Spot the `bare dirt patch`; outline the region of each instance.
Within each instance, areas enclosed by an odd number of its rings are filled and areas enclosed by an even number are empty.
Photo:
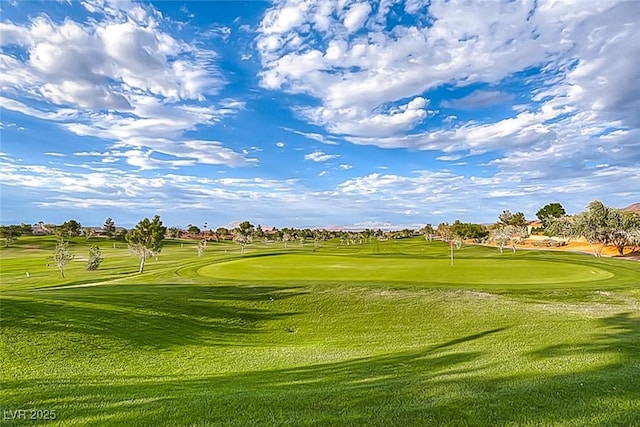
[[[583,253],[593,255],[593,249],[587,242],[575,241],[567,242],[567,244],[563,246],[553,247],[546,247],[536,246],[533,241],[529,240],[519,244],[516,246],[517,250],[533,250],[556,251]],[[640,259],[640,252],[637,251],[633,252],[631,248],[624,248],[624,255],[620,255],[616,247],[612,246],[606,246],[603,250],[601,255],[607,257],[616,257],[624,259],[629,259],[639,261]],[[511,246],[504,247],[505,251],[511,250]],[[498,247],[494,244],[487,244],[486,246]]]

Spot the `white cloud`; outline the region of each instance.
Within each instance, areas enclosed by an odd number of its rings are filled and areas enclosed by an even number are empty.
[[[456,161],[461,159],[465,156],[462,154],[453,154],[451,155],[443,155],[436,157],[436,160],[445,161]]]
[[[101,199],[100,205],[118,206],[122,201],[130,198],[140,200],[127,200],[142,205],[153,200],[166,201],[175,197],[177,202],[186,204],[192,195],[204,196],[213,195],[227,199],[243,198],[246,194],[255,197],[260,194],[272,195],[290,191],[295,184],[295,180],[275,180],[259,178],[227,178],[215,179],[188,175],[172,174],[165,174],[151,178],[135,173],[112,168],[87,168],[90,172],[78,172],[37,165],[21,164],[9,158],[2,161],[0,165],[6,172],[0,181],[4,185],[31,188],[45,192],[49,201],[43,203],[50,205],[74,207],[66,200],[80,200],[86,197],[92,197],[96,200]],[[124,156],[130,161],[140,163],[140,169],[155,169],[155,159],[142,152],[132,153],[115,153]],[[277,197],[288,198],[287,194]]]
[[[340,164],[339,167],[340,169],[345,170],[349,170],[353,168],[353,166],[349,164]]]
[[[288,128],[283,128],[286,130],[309,139],[313,140],[329,145],[338,145],[338,142],[333,139],[329,136],[317,133],[309,132],[303,132]]]
[[[193,215],[210,215],[212,205],[225,205],[224,214],[229,221],[247,217],[247,211],[257,216],[248,220],[272,223],[274,218],[282,218],[279,226],[328,225],[332,223],[344,223],[344,218],[355,216],[377,222],[397,222],[395,218],[407,214],[413,217],[415,222],[452,221],[454,214],[464,221],[493,219],[502,209],[523,210],[531,219],[546,199],[561,202],[570,213],[582,210],[595,193],[607,196],[602,199],[610,205],[619,206],[637,201],[637,194],[620,185],[638,172],[636,167],[603,166],[596,161],[587,174],[565,176],[566,170],[560,170],[552,185],[541,183],[539,176],[523,172],[515,165],[490,177],[467,175],[444,170],[438,171],[419,170],[409,174],[375,173],[349,178],[327,190],[311,190],[294,179],[281,180],[257,177],[252,178],[232,177],[215,178],[177,173],[152,175],[155,158],[143,151],[136,152],[80,153],[95,156],[117,156],[139,163],[140,172],[89,164],[79,170],[78,165],[71,169],[30,164],[7,156],[0,157],[0,185],[34,193],[37,206],[63,210],[65,215],[103,208],[116,208],[124,215],[126,210],[136,216],[150,209],[162,211],[167,224],[180,224],[184,219],[185,208]],[[302,223],[293,219],[297,216],[306,220]]]
[[[291,3],[282,8],[273,8],[266,13],[261,23],[261,31],[267,34],[274,34],[285,33],[301,24],[308,9],[307,3],[303,2],[291,2]]]
[[[157,169],[162,168],[184,166],[189,166],[193,164],[193,161],[183,160],[160,160],[150,157],[154,153],[151,151],[144,152],[140,150],[130,150],[123,153],[127,163],[132,166],[138,167],[141,170]]]
[[[125,111],[131,109],[130,104],[124,96],[112,92],[108,92],[102,87],[83,82],[64,81],[60,84],[44,83],[40,90],[40,94],[53,103],[59,105],[71,104],[84,109],[100,109],[105,108]]]
[[[339,157],[339,155],[334,155],[325,153],[321,151],[318,150],[304,156],[305,160],[310,160],[316,162],[323,162]]]
[[[76,156],[98,156],[107,155],[110,153],[103,153],[95,151],[91,151],[93,152],[74,152],[73,154]]]
[[[428,111],[422,108],[429,102],[421,97],[417,97],[406,104],[402,104],[383,113],[369,114],[364,109],[348,108],[335,110],[328,108],[309,108],[302,110],[303,114],[313,122],[320,125],[324,124],[329,131],[341,134],[368,136],[384,136],[390,133],[396,134],[411,129],[428,116]],[[352,120],[343,120],[349,118]]]
[[[221,108],[218,112],[220,114],[222,111],[222,114],[231,114],[241,110],[245,109],[246,103],[247,102],[235,99],[226,98],[219,101],[219,104]]]
[[[185,130],[195,129],[197,125],[204,123],[214,123],[220,119],[221,114],[231,114],[211,107],[168,106],[151,97],[135,96],[136,108],[132,111],[138,117],[134,118],[114,113],[93,113],[74,110],[60,110],[56,112],[46,112],[34,109],[16,101],[0,97],[0,103],[3,107],[13,111],[18,111],[36,117],[57,122],[63,127],[77,135],[84,136],[92,136],[113,141],[112,148],[134,148],[131,159],[126,163],[145,168],[167,166],[185,166],[197,163],[208,164],[222,164],[230,166],[239,166],[255,163],[256,159],[247,158],[243,155],[225,147],[219,141],[189,140],[182,137]],[[171,155],[177,158],[169,162],[155,161],[144,161],[147,155],[141,156],[137,150],[143,150]]]
[[[5,22],[3,27],[11,35],[8,39],[3,37],[3,44],[16,44],[28,51],[28,60],[23,63],[8,55],[4,55],[13,67],[2,66],[4,76],[0,81],[16,89],[43,86],[32,94],[58,105],[66,104],[84,108],[126,109],[128,105],[127,92],[138,90],[168,99],[204,99],[204,95],[217,93],[224,83],[213,61],[215,53],[178,42],[169,35],[148,24],[140,24],[133,21],[117,22],[117,18],[107,14],[104,21],[80,24],[68,19],[61,24],[55,23],[44,15],[33,18],[27,27]]]
[[[76,135],[97,137],[112,142],[112,148],[128,148],[127,163],[145,169],[165,165],[173,167],[198,163],[237,166],[256,162],[225,147],[218,141],[190,140],[184,137],[185,132],[217,123],[226,116],[235,114],[246,106],[243,100],[225,98],[215,102],[208,98],[216,95],[226,82],[218,70],[216,52],[174,38],[160,29],[159,21],[165,18],[152,7],[122,2],[114,3],[88,2],[83,4],[102,18],[79,23],[67,18],[63,23],[55,22],[45,15],[36,16],[23,25],[6,21],[2,23],[3,38],[0,42],[3,46],[12,45],[24,50],[26,59],[5,52],[0,53],[0,85],[5,96],[0,99],[4,108],[58,124]],[[166,161],[154,158],[154,152],[177,157]],[[38,108],[30,106],[32,101],[37,101]]]
[[[344,18],[343,23],[349,33],[355,32],[361,28],[366,20],[371,11],[371,7],[367,2],[353,4],[346,13]]]
[[[361,132],[368,128],[371,135],[390,136],[414,127],[423,117],[409,117],[403,122],[404,126],[396,126],[399,118],[387,119],[382,116],[394,114],[384,107],[392,103],[401,104],[447,82],[467,84],[477,81],[496,82],[514,72],[545,61],[559,51],[566,49],[565,45],[541,47],[547,40],[536,41],[535,31],[537,23],[527,21],[530,6],[522,4],[503,5],[494,1],[486,5],[472,4],[462,9],[453,4],[432,4],[428,11],[435,21],[433,25],[421,28],[396,26],[391,32],[369,32],[368,37],[350,36],[341,32],[338,20],[332,13],[341,7],[333,2],[324,8],[312,2],[303,8],[296,8],[297,14],[287,27],[269,25],[268,19],[264,19],[258,43],[264,69],[261,75],[264,86],[273,89],[280,88],[293,93],[304,93],[318,98],[322,105],[314,110],[304,112],[316,124],[324,125],[333,132],[361,136]],[[369,7],[363,3],[345,7],[346,16],[358,17],[351,29],[355,29]],[[284,43],[288,38],[300,35],[303,30],[307,34],[310,48],[298,49]],[[274,6],[266,16],[271,16],[294,6],[288,4]],[[321,47],[311,40],[319,35],[327,42]],[[316,33],[306,31],[310,23],[315,23]],[[362,125],[372,115],[379,117],[370,123]],[[323,25],[318,25],[318,15],[323,16]],[[505,44],[503,40],[512,40],[511,44]]]
[[[280,148],[283,148],[285,145],[285,143],[281,141],[277,142],[276,141],[276,146]]]
[[[414,14],[420,10],[422,8],[429,4],[430,3],[426,0],[406,0],[404,7],[405,12],[409,14]]]
[[[417,20],[430,19],[431,25],[397,25],[390,31],[386,30],[379,15],[369,16],[367,35],[348,34],[364,23],[354,19],[360,4],[351,2],[306,2],[304,7],[294,7],[295,2],[276,3],[268,13],[274,15],[292,6],[297,12],[286,26],[272,26],[266,31],[267,19],[259,30],[258,46],[263,68],[260,76],[263,87],[308,95],[317,99],[319,106],[294,108],[300,116],[353,143],[389,148],[403,148],[444,151],[443,159],[492,151],[504,154],[504,160],[494,164],[499,168],[507,167],[509,157],[516,158],[528,149],[555,165],[573,162],[577,147],[589,157],[598,150],[600,134],[612,130],[636,129],[640,124],[640,70],[633,60],[640,56],[640,39],[634,36],[640,9],[638,2],[592,1],[578,8],[568,2],[507,2],[471,3],[462,8],[455,2],[407,2],[404,9]],[[513,106],[513,114],[490,122],[464,122],[452,113],[442,119],[446,127],[435,127],[427,121],[439,112],[426,109],[425,94],[445,85],[460,87],[483,83],[486,87],[443,105],[452,108],[477,109],[512,100],[511,95],[496,87],[502,82],[527,85],[536,80],[530,99]],[[627,165],[637,161],[637,150],[631,139],[625,139],[626,160],[612,150],[600,153],[609,165]],[[540,76],[518,77],[517,72],[540,68]],[[286,43],[294,37],[306,37],[304,48]],[[354,26],[344,29],[343,22],[353,12]],[[378,14],[387,12],[389,6],[380,4]],[[525,170],[534,167],[520,164]]]

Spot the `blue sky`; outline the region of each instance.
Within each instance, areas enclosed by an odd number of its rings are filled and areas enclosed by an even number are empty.
[[[594,198],[619,208],[640,201],[640,56],[640,2],[466,1],[246,1],[152,2],[87,0],[79,1],[1,1],[0,110],[1,223],[61,222],[73,218],[85,225],[101,225],[108,216],[124,227],[158,213],[167,225],[207,224],[215,226],[246,219],[255,224],[306,227],[342,225],[355,227],[412,226],[449,221],[494,222],[501,210],[522,211],[531,219],[544,204],[560,201],[569,212],[580,212]]]

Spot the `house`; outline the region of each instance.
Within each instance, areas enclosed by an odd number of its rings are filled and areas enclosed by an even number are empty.
[[[534,229],[540,228],[544,225],[543,224],[541,221],[537,220],[532,220],[534,221],[530,221],[527,226],[527,234],[531,235],[535,231]]]

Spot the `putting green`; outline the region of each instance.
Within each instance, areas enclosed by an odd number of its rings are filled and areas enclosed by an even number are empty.
[[[339,256],[285,254],[281,255],[243,258],[204,266],[197,271],[199,275],[218,279],[266,281],[312,281],[317,280],[359,282],[365,281],[386,282],[415,282],[465,284],[474,285],[570,283],[604,280],[613,277],[612,273],[596,267],[566,262],[504,258],[458,259],[452,267],[448,259],[386,258],[362,258]]]

